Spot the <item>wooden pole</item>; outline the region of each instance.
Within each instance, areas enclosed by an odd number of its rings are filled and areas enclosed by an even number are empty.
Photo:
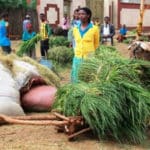
[[[60,125],[67,125],[68,123],[68,121],[63,121],[49,120],[51,121],[48,120],[44,121],[46,120],[37,121],[33,120],[35,121],[31,120],[21,120],[12,118],[8,116],[2,115],[0,115],[0,121],[3,123],[14,124],[29,125],[57,125],[55,126]]]
[[[135,39],[139,40],[140,35],[141,36],[143,29],[143,23],[144,13],[144,9],[145,11],[144,6],[145,0],[141,0],[140,3],[140,11],[139,20],[137,26],[137,38]]]
[[[68,136],[68,139],[71,139],[81,134],[91,130],[92,129],[88,127],[88,128],[83,129],[79,131]]]
[[[52,115],[31,115],[33,116],[29,115],[31,116],[12,116],[11,118],[19,120],[57,120],[56,116]]]

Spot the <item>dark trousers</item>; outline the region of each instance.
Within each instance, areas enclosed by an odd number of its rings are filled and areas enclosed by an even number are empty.
[[[8,54],[11,53],[11,47],[9,46],[2,46],[2,50],[6,53]]]
[[[101,40],[101,44],[105,44],[103,43],[107,42],[107,38],[102,37]],[[113,41],[113,37],[110,37],[111,46],[113,46],[114,42]]]
[[[63,36],[66,37],[68,36],[68,30],[63,30]]]
[[[44,39],[46,40],[41,40],[40,47],[41,52],[41,56],[47,56],[47,52],[49,48],[49,39]]]

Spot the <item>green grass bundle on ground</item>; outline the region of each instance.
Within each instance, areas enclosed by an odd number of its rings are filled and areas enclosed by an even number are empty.
[[[69,48],[65,46],[59,46],[51,48],[48,52],[48,59],[52,60],[53,61],[58,64],[63,65],[65,65],[72,62],[73,56],[73,49],[71,48]]]
[[[49,40],[50,46],[51,47],[63,46],[67,46],[68,47],[69,46],[69,42],[66,37],[62,36],[51,36]]]
[[[112,138],[118,141],[125,141],[129,142],[138,143],[142,142],[146,138],[146,133],[145,133],[148,120],[150,119],[150,94],[148,86],[149,81],[150,65],[148,62],[144,61],[130,60],[122,58],[116,51],[106,47],[102,47],[102,48],[98,49],[99,53],[97,53],[95,57],[84,62],[81,67],[79,74],[80,83],[74,84],[69,84],[62,87],[58,90],[57,95],[57,99],[53,107],[54,109],[58,110],[67,116],[71,116],[82,115],[85,119],[87,123],[93,130],[99,138],[107,139]],[[146,82],[142,81],[144,80],[143,75],[147,80]]]

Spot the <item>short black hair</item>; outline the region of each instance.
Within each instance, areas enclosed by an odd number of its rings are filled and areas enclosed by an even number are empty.
[[[89,18],[88,22],[92,21],[91,20],[92,15],[92,11],[87,7],[83,7],[78,10],[82,10],[85,11],[88,16],[89,14]]]
[[[106,19],[110,20],[110,17],[109,16],[105,16],[104,19]]]
[[[40,13],[40,16],[47,16],[43,13]]]
[[[0,18],[4,18],[9,16],[7,12],[3,13],[0,15]]]
[[[73,11],[76,12],[77,12],[81,9],[77,8]]]

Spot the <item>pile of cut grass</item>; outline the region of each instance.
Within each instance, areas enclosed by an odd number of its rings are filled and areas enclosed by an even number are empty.
[[[25,54],[34,49],[35,49],[35,45],[41,38],[39,34],[37,34],[37,35],[32,38],[32,39],[25,41],[22,42],[19,48],[19,51],[18,49],[16,54],[21,57]]]
[[[52,60],[54,63],[58,64],[63,66],[68,64],[72,62],[73,56],[73,49],[71,48],[69,48],[65,46],[59,46],[51,48],[48,52],[48,59]]]
[[[85,119],[87,123],[93,130],[96,135],[100,138],[107,139],[112,138],[120,142],[124,141],[136,143],[140,143],[145,139],[146,135],[145,131],[150,117],[150,94],[148,84],[149,86],[150,76],[149,77],[150,70],[150,66],[149,62],[143,61],[124,59],[113,49],[105,47],[101,47],[103,48],[98,49],[94,58],[84,61],[79,72],[79,78],[80,82],[75,84],[68,84],[60,88],[57,93],[57,97],[56,101],[53,106],[54,109],[58,110],[67,116],[71,116],[82,115]]]

